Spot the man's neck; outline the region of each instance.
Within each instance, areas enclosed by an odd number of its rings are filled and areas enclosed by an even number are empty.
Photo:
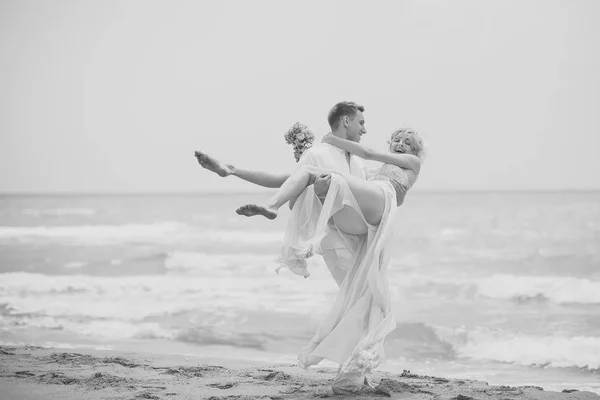
[[[348,139],[347,136],[347,132],[343,130],[339,129],[337,130],[332,132],[333,135],[343,139]]]
[[[348,140],[347,136],[347,132],[343,130],[339,129],[340,130],[333,131],[332,134],[340,138]],[[352,155],[352,154],[346,151],[344,151],[344,152],[346,159],[347,162],[350,163],[350,159]]]

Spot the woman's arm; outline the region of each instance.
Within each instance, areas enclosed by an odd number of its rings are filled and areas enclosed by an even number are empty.
[[[322,140],[324,143],[328,143],[364,159],[378,161],[384,163],[393,164],[403,168],[410,169],[418,174],[420,170],[420,160],[417,156],[410,154],[393,153],[389,152],[383,152],[369,148],[356,142],[340,138],[330,133],[325,136]]]

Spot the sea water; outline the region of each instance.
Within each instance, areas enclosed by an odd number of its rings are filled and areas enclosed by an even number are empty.
[[[306,344],[334,301],[338,289],[318,255],[309,261],[311,276],[307,279],[285,271],[275,273],[280,245],[289,211],[284,209],[276,221],[238,216],[233,210],[242,204],[264,200],[270,192],[264,194],[16,196],[0,196],[0,343],[62,347],[164,352],[294,363],[296,353]],[[495,384],[536,385],[549,390],[576,388],[600,392],[600,192],[527,192],[451,193],[411,192],[396,216],[392,258],[388,274],[398,329],[385,340],[386,359],[380,370],[479,379]]]

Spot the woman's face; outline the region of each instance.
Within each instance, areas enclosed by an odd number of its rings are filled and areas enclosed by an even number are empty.
[[[407,154],[411,154],[416,155],[416,152],[413,147],[414,145],[414,141],[410,136],[405,136],[397,135],[390,140],[390,152],[395,153]]]

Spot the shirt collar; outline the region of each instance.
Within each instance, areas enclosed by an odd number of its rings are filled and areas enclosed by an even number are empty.
[[[346,151],[328,143],[323,143],[323,145],[326,145],[330,147],[338,152],[343,155],[345,155]],[[352,155],[350,152],[350,156],[352,157]]]

